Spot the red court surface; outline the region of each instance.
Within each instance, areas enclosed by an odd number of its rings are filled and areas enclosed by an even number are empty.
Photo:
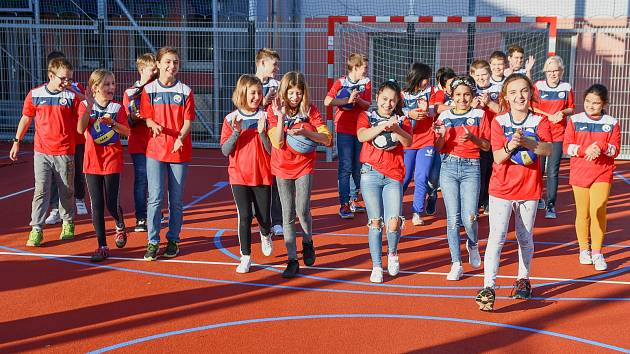
[[[287,254],[281,237],[274,238],[274,251],[271,257],[263,257],[257,232],[254,237],[252,258],[257,264],[248,275],[235,273],[239,251],[236,235],[236,210],[227,180],[226,161],[217,150],[196,150],[189,169],[184,199],[185,213],[180,256],[172,260],[143,261],[147,234],[131,232],[127,246],[117,250],[113,244],[113,221],[109,217],[111,259],[95,265],[88,258],[97,245],[89,215],[76,218],[76,240],[59,241],[60,224],[45,229],[44,243],[38,248],[24,247],[29,227],[33,180],[32,155],[27,144],[17,164],[8,162],[8,145],[2,145],[0,208],[3,215],[0,230],[0,352],[32,352],[63,353],[112,351],[129,353],[220,352],[276,353],[281,352],[325,353],[409,352],[580,353],[630,352],[630,242],[627,237],[630,211],[630,163],[620,161],[608,207],[609,219],[605,251],[610,270],[597,273],[592,266],[579,265],[574,226],[574,203],[568,180],[567,160],[562,165],[558,205],[559,219],[545,220],[541,211],[536,221],[534,258],[532,268],[533,300],[523,301],[508,298],[517,272],[518,254],[512,231],[503,251],[494,313],[480,312],[473,298],[483,283],[483,269],[474,270],[465,262],[465,277],[456,283],[445,280],[450,264],[443,203],[440,197],[436,216],[427,218],[428,224],[418,228],[407,222],[400,245],[401,274],[394,279],[386,274],[384,284],[369,283],[371,265],[367,242],[366,214],[360,214],[353,220],[342,220],[337,216],[336,163],[319,162],[314,180],[312,206],[317,261],[313,267],[301,267],[302,276],[287,281],[280,276]],[[120,193],[128,227],[133,226],[133,171],[128,158]],[[480,233],[482,256],[488,231],[488,217],[480,217]],[[410,218],[411,190],[405,196],[405,210]],[[464,262],[468,256],[462,246]]]

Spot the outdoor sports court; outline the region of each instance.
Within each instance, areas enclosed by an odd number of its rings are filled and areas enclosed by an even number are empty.
[[[252,259],[256,264],[248,274],[235,274],[239,251],[236,229],[236,210],[227,179],[227,161],[218,150],[195,150],[189,171],[184,198],[185,209],[180,256],[172,260],[143,261],[147,234],[131,232],[125,249],[112,248],[111,258],[99,264],[88,261],[95,244],[90,215],[76,218],[76,240],[59,241],[60,224],[45,229],[43,247],[31,248],[24,247],[28,232],[33,181],[32,146],[24,145],[18,163],[8,163],[8,145],[2,145],[0,208],[3,214],[0,230],[0,291],[0,352],[42,352],[53,353],[88,352],[255,352],[259,353],[296,352],[496,352],[560,352],[587,353],[630,352],[630,244],[627,235],[627,219],[630,214],[630,163],[619,161],[608,206],[608,226],[605,249],[609,270],[597,273],[592,266],[579,266],[575,235],[573,197],[566,182],[568,161],[564,161],[560,175],[558,220],[537,217],[532,271],[533,299],[526,301],[509,299],[517,270],[518,256],[512,230],[501,257],[495,312],[481,312],[473,299],[483,284],[483,269],[473,271],[465,264],[465,275],[458,283],[444,280],[450,266],[443,200],[438,200],[438,212],[421,228],[406,223],[400,246],[401,273],[395,279],[385,275],[383,284],[369,283],[371,264],[367,241],[367,216],[359,213],[354,220],[341,220],[337,214],[336,162],[326,163],[320,155],[314,179],[312,205],[317,260],[314,267],[302,267],[299,277],[289,280],[280,277],[286,261],[285,247],[281,237],[274,238],[274,252],[269,258],[262,255],[257,232],[253,236]],[[121,185],[121,201],[128,227],[133,225],[132,168],[128,155]],[[488,233],[487,216],[480,217],[481,256]],[[107,225],[113,238],[113,221],[108,216]],[[409,209],[411,194],[405,195],[405,210]]]

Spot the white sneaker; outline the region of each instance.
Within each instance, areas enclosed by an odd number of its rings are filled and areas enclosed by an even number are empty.
[[[607,264],[605,261],[603,254],[599,253],[600,254],[596,254],[592,255],[592,261],[594,265],[595,270],[600,271],[605,271],[607,268]]]
[[[248,273],[251,265],[251,256],[247,255],[243,255],[245,256],[241,256],[240,263],[237,267],[236,270],[237,273]]]
[[[469,263],[472,267],[473,268],[477,269],[481,267],[481,258],[479,252],[478,245],[476,246],[469,246],[466,242],[466,246],[469,256]]]
[[[446,279],[450,281],[456,281],[460,279],[462,277],[463,273],[463,267],[462,267],[460,262],[455,262],[453,263],[452,263],[450,271],[447,275]]]
[[[60,216],[59,211],[58,209],[51,209],[49,216],[46,218],[45,223],[49,225],[53,225],[61,222],[62,220]]]
[[[419,213],[413,213],[412,220],[412,224],[415,226],[419,226],[424,225],[424,222],[421,217]]]
[[[274,235],[281,236],[283,235],[283,227],[280,225],[274,225],[272,228],[272,232]]]
[[[398,275],[400,266],[399,263],[399,256],[395,255],[388,254],[388,265],[387,265],[389,276],[394,276]]]
[[[592,259],[590,250],[581,250],[579,256],[579,260],[580,264],[586,265],[590,265],[593,264],[593,260]]]
[[[272,233],[266,236],[261,233],[261,244],[262,252],[265,256],[269,256],[272,254],[273,248],[272,237]]]
[[[373,267],[370,278],[370,281],[373,283],[382,283],[383,281],[383,271],[382,267]]]
[[[77,215],[87,215],[88,213],[88,211],[84,200],[82,199],[75,199],[76,211]]]

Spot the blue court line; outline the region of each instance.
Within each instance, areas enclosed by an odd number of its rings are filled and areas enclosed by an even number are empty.
[[[313,235],[324,236],[337,236],[358,237],[367,238],[367,234],[338,233],[322,232],[313,232]],[[229,228],[198,227],[183,226],[181,229],[201,231],[218,231],[222,230],[227,231],[238,231],[237,229]],[[574,246],[578,246],[577,241],[567,242],[535,241],[534,244]],[[417,236],[409,235],[407,236],[401,236],[401,238],[410,239],[424,239],[447,240],[447,237],[431,236]],[[630,248],[630,245],[606,244],[602,247],[619,248]],[[517,243],[517,240],[505,240],[506,243]],[[486,239],[478,241],[481,243],[485,243]],[[301,234],[300,232],[296,232],[297,234]]]
[[[612,173],[617,177],[624,181],[625,183],[630,185],[630,179],[627,178],[620,174],[619,172],[615,171]]]
[[[183,211],[195,205],[201,201],[207,198],[213,194],[217,192],[229,184],[227,181],[221,181],[214,184],[214,188],[205,194],[196,198],[188,204],[183,207]]]
[[[414,293],[408,293],[377,291],[369,291],[344,289],[312,288],[299,286],[281,285],[251,282],[245,282],[190,276],[158,272],[146,271],[134,269],[80,261],[53,256],[43,255],[37,255],[37,257],[73,264],[81,265],[89,267],[121,271],[131,273],[161,277],[213,283],[249,286],[261,288],[271,288],[287,290],[312,291],[317,292],[345,294],[368,295],[376,295],[410,297],[433,298],[462,299],[468,299],[472,300],[476,296]],[[532,297],[531,300],[558,301],[630,301],[630,298],[566,298],[544,297]],[[25,251],[4,246],[0,246],[1,249],[18,253],[26,253],[31,254],[31,252]],[[514,300],[510,297],[496,296],[497,299]]]
[[[437,321],[451,322],[496,327],[510,329],[555,337],[617,351],[624,353],[630,353],[630,350],[616,346],[600,342],[560,333],[528,327],[494,322],[458,318],[416,315],[388,314],[324,314],[320,315],[313,315],[291,316],[261,318],[228,322],[196,327],[180,330],[167,332],[135,339],[88,352],[88,354],[98,354],[126,347],[137,344],[167,337],[212,329],[234,326],[272,322],[314,319],[355,319],[359,318],[380,319],[407,319]]]
[[[411,285],[389,284],[353,281],[306,275],[297,273],[297,276],[300,277],[323,281],[327,281],[335,283],[343,283],[356,285],[380,287],[402,288],[411,289],[429,289],[452,290],[464,290],[479,289],[479,287],[467,286],[433,286]],[[577,281],[573,280],[567,280],[538,284],[532,285],[533,288],[536,288],[569,284],[573,284],[581,282],[586,282],[590,283],[591,280],[596,280],[604,278],[608,278],[616,275],[630,271],[630,265],[618,270],[599,275],[584,278]],[[222,245],[221,238],[225,231],[224,229],[219,229],[214,237],[214,246],[227,256],[237,261],[241,259]],[[258,264],[260,267],[273,272],[282,273],[282,271],[266,265]],[[504,288],[511,288],[511,286],[496,286],[497,289]]]

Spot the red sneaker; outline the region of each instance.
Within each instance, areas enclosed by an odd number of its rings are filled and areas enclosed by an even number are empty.
[[[354,213],[364,213],[366,212],[366,208],[363,204],[362,202],[358,201],[358,199],[354,199],[356,200],[352,200],[349,205],[350,211]]]
[[[350,219],[354,218],[354,214],[350,209],[348,202],[340,207],[339,214],[339,216],[343,219]]]

